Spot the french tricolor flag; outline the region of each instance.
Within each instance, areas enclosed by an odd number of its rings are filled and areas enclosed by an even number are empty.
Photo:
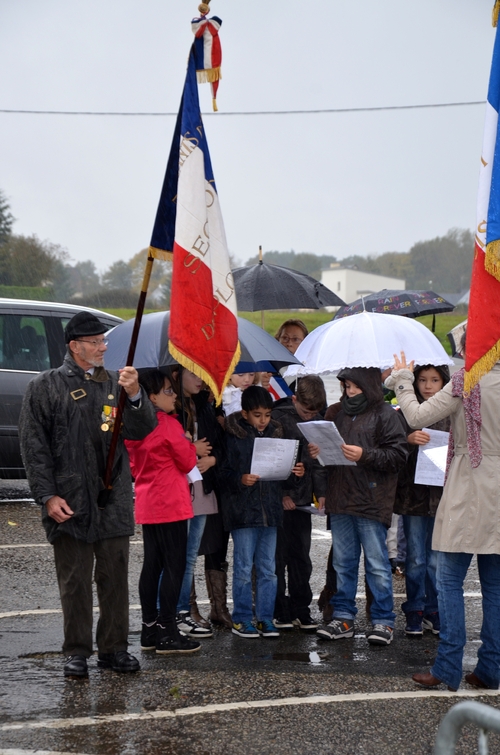
[[[500,100],[500,38],[497,31],[493,54],[487,101],[477,206],[477,223],[468,315],[464,385],[466,391],[470,391],[474,386],[493,366],[500,358],[500,143],[499,122]]]
[[[280,376],[273,375],[270,379],[269,384],[268,392],[272,395],[274,401],[284,398],[289,397],[293,395],[293,393],[284,379]]]
[[[160,259],[173,259],[169,337],[169,351],[179,363],[202,378],[211,388],[217,401],[220,402],[223,390],[240,358],[236,300],[223,222],[206,137],[199,106],[194,45],[190,53],[186,79],[150,246],[150,255]]]

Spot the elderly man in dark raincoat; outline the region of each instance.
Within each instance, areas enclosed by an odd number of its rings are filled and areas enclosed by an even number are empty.
[[[28,385],[21,412],[19,430],[22,456],[30,486],[35,499],[42,507],[42,519],[48,539],[54,548],[55,563],[64,619],[65,677],[88,677],[87,660],[92,653],[92,574],[94,565],[100,614],[97,626],[98,666],[121,672],[139,671],[139,661],[127,652],[129,611],[128,582],[129,537],[134,533],[133,498],[129,461],[122,439],[141,440],[157,425],[153,408],[139,385],[137,371],[132,367],[126,367],[118,373],[105,371],[103,364],[106,342],[103,335],[108,328],[89,312],[79,312],[68,323],[64,332],[68,351],[61,367],[40,373]],[[112,490],[104,508],[99,508],[98,497],[101,492],[120,386],[127,394],[122,420],[123,424],[113,468]]]

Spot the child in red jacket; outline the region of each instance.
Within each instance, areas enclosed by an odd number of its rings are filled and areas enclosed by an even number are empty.
[[[151,370],[140,375],[139,380],[157,411],[158,426],[141,441],[125,441],[135,482],[135,521],[143,526],[144,560],[139,583],[142,618],[141,648],[161,654],[196,652],[201,643],[190,640],[177,630],[176,607],[180,592],[186,561],[187,523],[193,516],[191,497],[186,475],[196,464],[197,459],[195,445],[188,440],[180,423],[173,415],[176,397],[170,379],[158,370]],[[159,597],[159,613],[157,607],[157,597]]]

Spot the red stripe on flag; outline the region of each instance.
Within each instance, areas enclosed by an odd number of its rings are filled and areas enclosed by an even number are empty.
[[[238,339],[237,317],[214,297],[211,271],[204,263],[202,259],[185,250],[174,242],[173,268],[169,333],[169,340],[177,350],[201,367],[218,388],[222,385],[234,357]]]
[[[500,319],[498,315],[498,304],[500,300],[500,282],[485,270],[485,253],[476,243],[472,273],[468,316],[466,354],[466,371],[469,372],[475,364],[487,354],[500,340]]]

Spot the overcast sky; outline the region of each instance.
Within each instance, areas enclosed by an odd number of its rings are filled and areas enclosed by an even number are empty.
[[[445,234],[451,227],[473,228],[485,106],[380,112],[283,115],[224,115],[234,111],[308,110],[463,102],[485,100],[495,31],[491,25],[492,0],[334,0],[253,0],[250,4],[233,0],[212,0],[210,14],[222,17],[223,78],[218,95],[219,112],[204,119],[230,250],[242,262],[262,248],[342,256],[408,250],[415,242]],[[149,243],[174,127],[174,117],[0,114],[0,182],[17,220],[13,230],[65,246],[73,261],[92,259],[101,271],[120,258],[126,260]],[[0,109],[177,113],[192,36],[190,24],[199,3],[183,0],[0,0]],[[211,110],[210,87],[199,87],[203,112]]]

